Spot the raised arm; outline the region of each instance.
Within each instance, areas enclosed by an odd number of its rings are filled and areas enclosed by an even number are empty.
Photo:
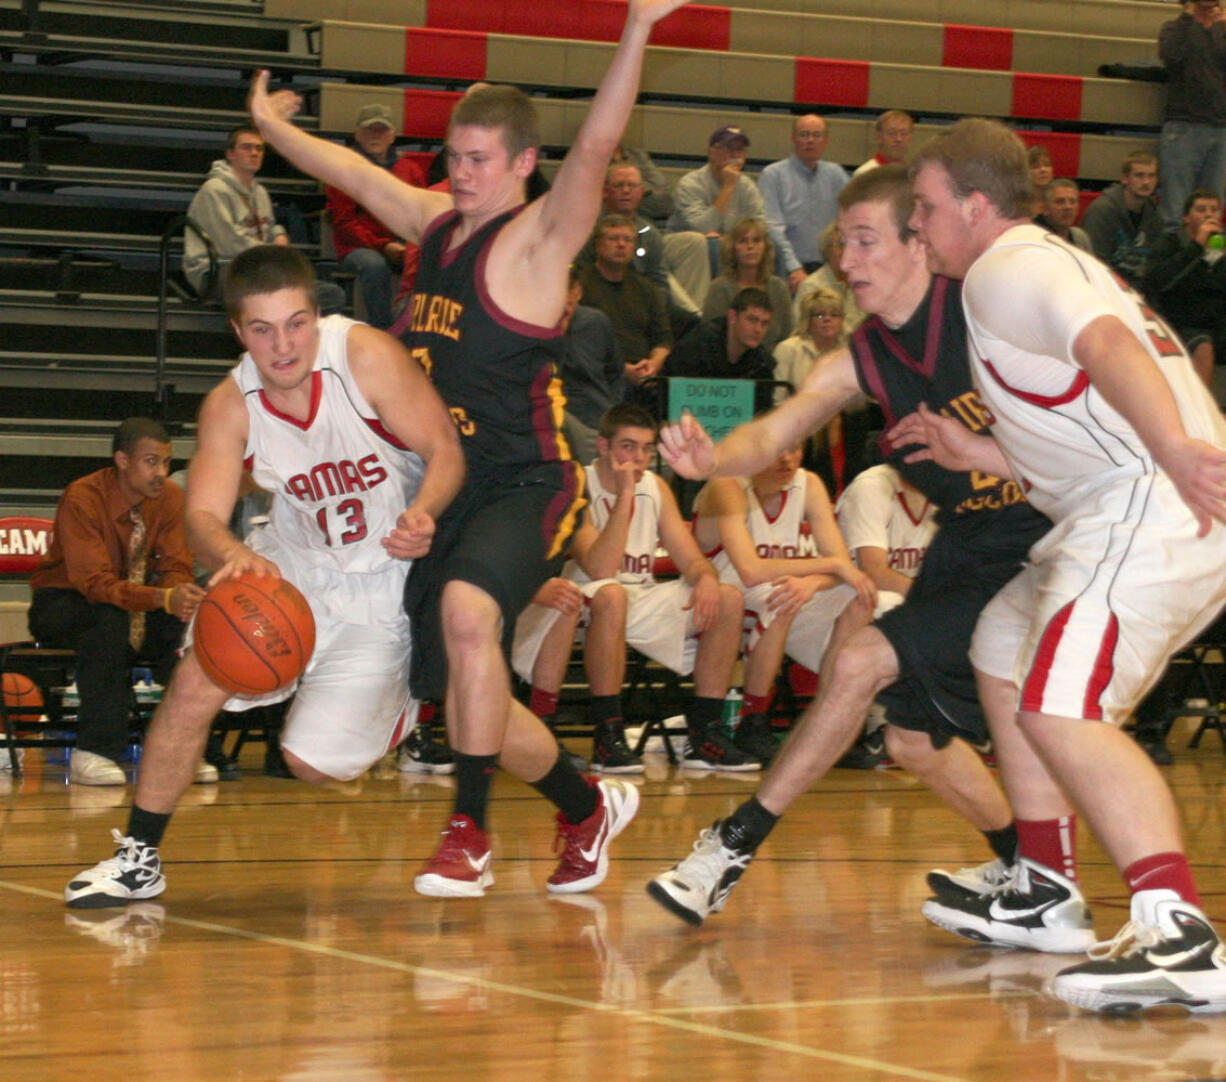
[[[701,479],[716,476],[748,476],[766,467],[787,448],[797,446],[810,434],[823,426],[860,392],[851,355],[846,348],[825,355],[810,371],[798,392],[771,411],[735,429],[716,446],[697,420],[689,414],[661,429],[660,453],[677,472],[688,478]]]
[[[269,71],[261,69],[252,81],[248,104],[252,119],[265,139],[285,158],[305,173],[348,194],[397,235],[417,244],[429,222],[452,207],[451,195],[413,187],[403,182],[389,171],[378,167],[352,150],[310,134],[294,125],[291,118],[301,109],[301,98],[293,91],[268,92]]]

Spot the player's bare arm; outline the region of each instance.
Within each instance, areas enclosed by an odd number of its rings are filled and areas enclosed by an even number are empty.
[[[248,99],[248,107],[253,121],[265,140],[285,158],[307,174],[348,194],[380,220],[396,235],[416,243],[434,218],[453,208],[450,194],[413,187],[349,149],[308,133],[291,122],[302,106],[301,96],[290,90],[268,92],[269,72],[261,69],[253,78]]]
[[[556,610],[566,615],[575,615],[580,611],[583,599],[582,592],[576,584],[568,579],[554,576],[544,583],[533,597],[533,603]]]
[[[576,538],[572,543],[572,556],[577,559],[587,575],[593,579],[614,578],[621,568],[626,549],[635,499],[635,473],[633,464],[628,462],[613,465],[615,500],[604,528],[598,531],[590,525],[590,518],[584,518],[592,532]]]
[[[805,514],[813,539],[821,556],[817,562],[825,562],[825,573],[856,589],[861,601],[871,608],[876,606],[876,584],[864,571],[856,566],[837,523],[833,507],[824,484],[815,474],[807,473]]]
[[[683,5],[687,0],[630,0],[621,39],[586,116],[552,184],[551,190],[528,207],[501,232],[493,247],[487,269],[487,285],[494,301],[512,316],[539,325],[552,326],[560,318],[563,307],[567,268],[589,237],[599,209],[608,165],[621,139],[639,89],[643,57],[651,30],[657,21]],[[541,284],[557,282],[556,293]]]
[[[671,489],[661,483],[660,488],[661,503],[659,521],[660,541],[677,567],[683,580],[693,588],[689,601],[684,608],[693,611],[692,622],[695,630],[702,631],[714,626],[718,619],[720,610],[720,586],[718,576],[714,568],[702,553],[688,525],[684,520]]]
[[[995,439],[988,435],[973,433],[956,419],[934,412],[921,402],[917,411],[904,417],[885,433],[886,440],[896,449],[913,445],[917,448],[903,457],[909,463],[930,460],[949,470],[963,472],[977,470],[1004,479],[1013,479],[1013,472]]]
[[[766,467],[786,449],[798,445],[810,434],[823,426],[860,393],[853,360],[847,349],[832,352],[817,362],[807,375],[798,392],[769,412],[735,429],[719,445],[714,444],[699,422],[690,414],[660,429],[660,454],[682,476],[699,480],[715,476],[748,476]]]
[[[226,378],[206,396],[199,413],[196,451],[189,464],[185,525],[191,551],[204,566],[213,571],[209,587],[243,572],[281,577],[275,564],[252,551],[230,532],[228,525],[238,497],[243,471],[243,458],[248,430],[247,409],[235,380]]]
[[[465,478],[465,465],[457,431],[444,404],[420,365],[412,360],[406,348],[390,335],[359,323],[348,330],[347,351],[355,382],[388,431],[426,463],[426,471],[412,505],[399,515],[395,529],[384,540],[384,547],[396,558],[411,559],[424,555],[429,549],[437,519],[458,492]]]
[[[873,580],[879,591],[885,590],[906,596],[915,580],[889,566],[889,553],[885,548],[867,545],[856,548],[855,557],[859,568]]]
[[[1172,392],[1153,359],[1123,322],[1116,317],[1103,315],[1091,322],[1079,333],[1073,344],[1073,354],[1094,387],[1134,428],[1159,465],[1168,473],[1185,503],[1198,519],[1200,536],[1207,535],[1214,519],[1226,524],[1226,450],[1186,435]]]

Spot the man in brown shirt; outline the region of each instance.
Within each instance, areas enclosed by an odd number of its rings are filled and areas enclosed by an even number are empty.
[[[113,463],[68,485],[57,508],[51,545],[31,578],[33,598],[29,616],[30,632],[41,644],[76,650],[76,681],[80,699],[76,748],[71,759],[70,781],[98,785],[124,784],[125,776],[116,762],[127,741],[131,699],[130,667],[136,656],[149,661],[159,684],[168,678],[182,633],[205,592],[194,583],[183,523],[184,496],[169,478],[171,442],[163,426],[147,418],[132,418],[119,425],[113,441]]]

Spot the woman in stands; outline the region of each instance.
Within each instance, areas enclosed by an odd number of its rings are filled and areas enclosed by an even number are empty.
[[[791,297],[786,281],[774,274],[775,250],[768,234],[766,221],[759,218],[745,218],[738,222],[720,241],[721,274],[713,280],[703,305],[703,319],[718,319],[727,313],[735,296],[741,289],[751,287],[762,289],[767,293],[772,305],[772,319],[762,346],[770,351],[790,334],[792,328]]]

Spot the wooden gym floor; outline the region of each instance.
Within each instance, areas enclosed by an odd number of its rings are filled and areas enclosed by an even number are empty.
[[[551,816],[532,790],[500,776],[494,789],[495,885],[484,900],[432,900],[414,894],[411,877],[433,848],[449,807],[452,782],[390,772],[329,790],[263,777],[253,748],[239,782],[192,789],[163,846],[170,884],[162,898],[119,910],[69,911],[60,898],[70,875],[108,854],[110,827],[124,826],[128,791],[65,786],[63,769],[29,752],[25,778],[0,777],[0,1076],[5,1082],[271,1080],[282,1082],[625,1080],[927,1080],[933,1082],[1226,1079],[1226,1019],[1164,1012],[1120,1020],[1083,1014],[1041,995],[1042,981],[1070,959],[975,947],[927,925],[919,914],[926,869],[984,860],[983,843],[904,773],[836,771],[795,806],[760,853],[723,913],[694,930],[658,908],[642,890],[649,877],[687,852],[698,830],[751,792],[756,778],[676,773],[658,756],[649,764],[639,818],[616,843],[610,877],[595,893],[561,901],[542,889],[553,867]],[[1177,763],[1166,772],[1183,810],[1191,854],[1210,916],[1226,928],[1226,840],[1222,826],[1225,755],[1213,734],[1193,752],[1182,724],[1171,737]],[[1080,849],[1083,884],[1104,938],[1126,917],[1126,892],[1084,830]]]

